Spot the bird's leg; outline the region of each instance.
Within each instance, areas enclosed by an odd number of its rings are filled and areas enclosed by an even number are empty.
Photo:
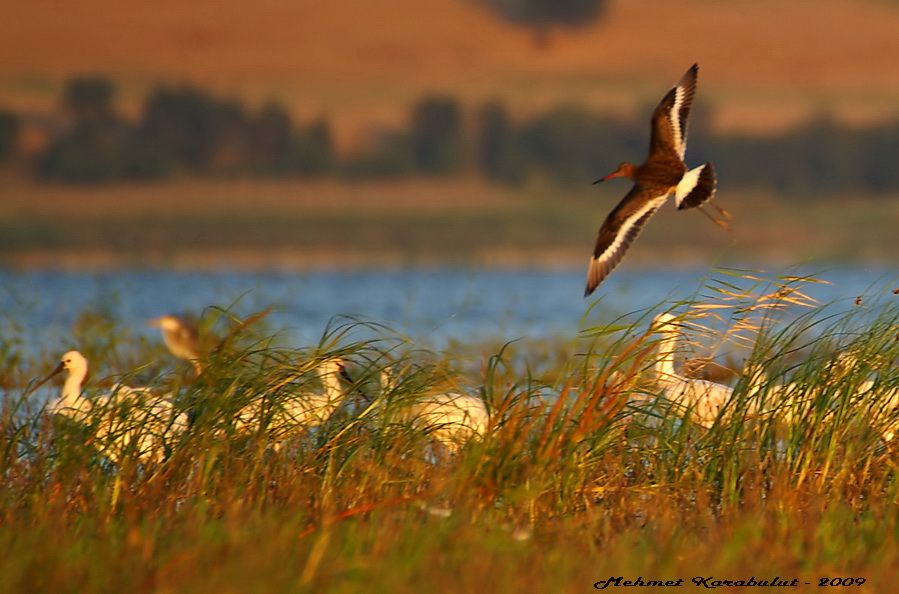
[[[720,206],[715,202],[708,202],[713,206],[714,206],[723,219],[728,220],[728,221],[732,220],[732,215],[725,209]]]
[[[714,223],[726,231],[730,231],[731,227],[729,221],[731,217],[729,213],[716,205],[716,208],[718,208],[722,215],[721,219],[715,217],[709,213],[701,206],[698,207],[698,210],[705,216]]]

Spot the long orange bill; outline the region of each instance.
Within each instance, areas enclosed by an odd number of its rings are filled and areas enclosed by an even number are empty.
[[[609,174],[594,181],[592,185],[595,185],[602,182],[622,176],[621,175],[618,170],[617,170]]]

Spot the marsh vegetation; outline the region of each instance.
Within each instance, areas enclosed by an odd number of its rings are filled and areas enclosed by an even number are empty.
[[[668,303],[582,330],[577,339],[449,346],[441,352],[426,350],[377,323],[336,317],[316,344],[295,348],[267,323],[265,313],[241,318],[221,309],[207,309],[201,321],[202,371],[167,356],[161,344],[121,339],[129,334],[112,320],[87,315],[78,328],[79,348],[98,371],[84,392],[88,400],[108,391],[113,382],[145,385],[170,396],[176,410],[190,417],[189,427],[165,433],[158,458],[148,458],[129,448],[107,455],[118,436],[94,431],[100,418],[79,421],[47,414],[45,389],[35,387],[60,355],[26,358],[13,328],[4,328],[0,527],[0,591],[360,591],[528,591],[583,591],[612,574],[662,577],[782,575],[816,583],[820,577],[864,577],[871,592],[895,581],[899,558],[895,444],[890,435],[898,420],[899,298],[887,292],[839,313],[806,297],[808,279],[784,278],[773,284],[745,275],[712,279],[692,302]],[[695,424],[690,403],[662,398],[657,375],[659,333],[650,319],[664,310],[677,316],[676,370],[687,376],[726,344],[743,345],[749,362],[714,380],[734,387],[731,396],[710,423]],[[434,437],[447,426],[415,419],[415,405],[446,392],[482,399],[489,421],[451,448]],[[347,369],[337,388],[341,401],[322,422],[281,431],[288,404],[324,390],[315,370],[338,358]],[[249,432],[236,423],[249,409],[255,416]],[[122,408],[119,419],[141,418]],[[139,423],[126,429],[140,436]]]

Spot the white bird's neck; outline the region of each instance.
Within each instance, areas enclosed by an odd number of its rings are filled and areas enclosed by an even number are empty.
[[[343,394],[338,375],[337,370],[325,369],[319,368],[318,373],[324,389],[324,394],[329,402],[337,403],[343,399]]]
[[[658,344],[658,352],[655,367],[656,372],[660,378],[667,379],[675,378],[674,359],[674,355],[676,344],[676,332],[669,327],[665,327],[660,330],[660,338]]]
[[[381,389],[383,393],[389,393],[395,389],[395,383],[394,379],[392,375],[387,369],[381,371],[380,376]]]
[[[81,412],[87,412],[90,407],[90,402],[81,395],[82,384],[86,375],[86,370],[70,370],[63,385],[60,396],[60,399],[55,408],[60,412],[64,412],[65,410]]]

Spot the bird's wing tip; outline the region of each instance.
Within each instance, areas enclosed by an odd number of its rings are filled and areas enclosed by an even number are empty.
[[[584,292],[584,298],[589,297],[596,289],[602,281],[604,277],[600,274],[597,274],[594,270],[594,266],[597,262],[597,258],[595,256],[590,259],[590,263],[588,265],[588,271],[586,284]]]

